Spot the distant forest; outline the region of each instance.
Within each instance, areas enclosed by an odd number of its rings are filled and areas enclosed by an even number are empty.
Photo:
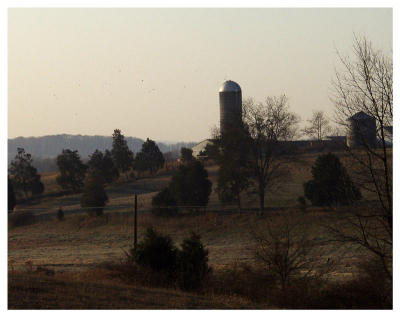
[[[91,154],[97,149],[103,151],[107,149],[111,150],[112,144],[112,136],[90,136],[61,134],[62,135],[53,135],[38,137],[20,137],[12,139],[8,139],[8,163],[10,163],[17,153],[17,148],[24,148],[26,152],[31,154],[33,159],[33,165],[37,168],[39,172],[48,172],[57,170],[55,159],[64,149],[78,150],[83,161],[86,161]],[[192,147],[197,143],[193,142],[180,142],[167,144],[162,142],[157,142],[158,148],[167,156],[166,159],[173,159],[178,158],[181,147]],[[144,140],[132,137],[125,137],[129,147],[135,154],[140,150]]]

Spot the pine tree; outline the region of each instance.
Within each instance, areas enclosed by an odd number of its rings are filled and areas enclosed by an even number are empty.
[[[150,171],[151,175],[159,169],[162,168],[165,162],[163,155],[154,141],[148,138],[142,145],[141,151],[137,153],[134,163],[134,168],[139,171]]]
[[[30,193],[33,195],[39,195],[44,192],[44,187],[40,179],[40,175],[37,173],[37,169],[32,165],[33,160],[30,154],[25,152],[24,148],[18,148],[18,152],[14,159],[10,165],[9,172],[12,178],[12,181],[15,191],[22,191],[27,199]]]
[[[107,195],[104,189],[104,179],[101,174],[94,170],[90,169],[87,174],[84,184],[83,192],[81,197],[80,202],[82,208],[87,208],[88,215],[93,215],[95,214],[99,216],[103,214],[103,209],[108,199]]]
[[[122,135],[120,129],[115,129],[113,135],[112,134],[113,140],[111,154],[114,164],[120,173],[124,173],[128,171],[132,167],[133,161],[133,152],[129,148],[125,139],[124,135]]]
[[[8,212],[12,212],[16,204],[16,199],[13,187],[12,180],[11,182],[9,175],[8,178]]]
[[[347,205],[361,198],[361,194],[359,190],[352,181],[345,168],[341,163],[338,157],[331,153],[320,155],[315,162],[312,168],[312,179],[304,184],[304,191],[306,198],[310,200],[314,206],[328,206],[336,204]]]
[[[190,237],[183,240],[181,248],[178,252],[177,262],[178,266],[178,282],[181,288],[185,290],[191,290],[200,288],[206,276],[210,271],[208,264],[208,251],[201,242],[201,237],[195,233],[193,231]]]
[[[196,160],[186,165],[180,165],[179,169],[172,179],[169,185],[169,189],[179,205],[185,206],[207,206],[212,185],[208,177],[208,173],[200,161]]]
[[[116,168],[112,159],[111,151],[106,150],[104,154],[100,151],[96,149],[96,150],[90,157],[88,163],[88,167],[95,170],[100,173],[103,177],[106,183],[111,183],[118,178],[119,174],[118,169]]]
[[[193,160],[194,160],[193,154],[193,150],[189,148],[182,147],[180,153],[180,157],[183,163],[184,162],[189,162]]]
[[[217,191],[220,201],[224,203],[236,203],[241,210],[241,193],[249,187],[250,183],[250,176],[249,151],[250,137],[244,126],[239,126],[225,131],[223,135],[219,135],[215,140],[213,145],[216,149],[214,150],[216,162],[219,166],[216,191]]]
[[[68,149],[63,149],[62,154],[57,156],[57,163],[60,173],[60,174],[56,179],[57,183],[64,189],[69,189],[75,192],[79,192],[83,186],[83,181],[85,177],[87,166],[83,164],[77,150],[73,151]]]

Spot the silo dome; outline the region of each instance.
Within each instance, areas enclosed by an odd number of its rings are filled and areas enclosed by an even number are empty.
[[[241,90],[240,86],[236,82],[229,80],[223,83],[219,90],[219,92],[241,92]]]

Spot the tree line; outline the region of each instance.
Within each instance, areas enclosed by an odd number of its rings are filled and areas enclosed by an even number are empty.
[[[81,192],[84,188],[86,184],[97,183],[103,185],[107,183],[111,183],[118,179],[121,175],[125,174],[128,179],[132,175],[127,172],[132,171],[141,172],[148,171],[152,174],[164,166],[165,160],[163,155],[154,141],[148,138],[142,145],[142,149],[135,155],[129,148],[124,136],[119,129],[115,129],[113,135],[112,149],[104,152],[97,149],[89,157],[89,161],[84,164],[77,150],[63,149],[61,154],[57,156],[56,161],[59,172],[56,182],[63,190],[75,193]],[[18,152],[14,159],[11,163],[8,171],[9,201],[9,210],[13,210],[16,201],[15,194],[26,199],[40,196],[44,191],[44,187],[41,178],[33,164],[33,160],[30,154],[25,152],[24,148],[18,148]],[[91,204],[89,197],[84,204]]]
[[[55,159],[63,150],[67,148],[77,150],[84,161],[87,161],[88,157],[97,149],[103,152],[107,149],[111,149],[112,145],[112,130],[109,136],[98,136],[61,134],[57,135],[49,135],[38,137],[19,137],[8,140],[8,165],[17,153],[17,147],[24,148],[26,152],[30,153],[34,159],[35,165],[39,172],[49,172],[57,170]],[[168,153],[175,158],[178,158],[181,147],[191,147],[195,145],[195,142],[185,142],[169,143],[158,141],[157,144],[162,153]],[[139,152],[145,139],[127,136],[125,138],[130,149],[135,153]],[[52,165],[48,166],[49,162]]]

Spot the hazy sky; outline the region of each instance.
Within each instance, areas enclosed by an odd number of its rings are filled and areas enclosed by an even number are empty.
[[[364,35],[370,39],[376,48],[392,55],[392,9],[386,9],[200,9],[31,9],[24,8],[8,10],[8,137],[60,134],[110,135],[118,127],[124,135],[159,140],[200,141],[210,136],[210,129],[219,123],[219,108],[218,89],[225,80],[230,79],[239,83],[242,89],[243,98],[250,97],[262,102],[266,97],[284,93],[288,96],[291,109],[306,120],[316,108],[332,114],[333,107],[328,97],[337,59],[335,48],[345,54],[350,54],[354,33]]]

